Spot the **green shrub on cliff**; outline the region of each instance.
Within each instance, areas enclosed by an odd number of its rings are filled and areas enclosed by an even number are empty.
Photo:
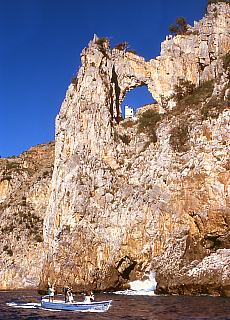
[[[208,0],[208,5],[214,3],[214,4],[222,2],[229,4],[230,2],[230,0]]]
[[[176,107],[169,113],[173,116],[181,114],[185,112],[188,114],[192,111],[196,111],[198,116],[201,120],[205,120],[210,117],[213,118],[217,118],[222,111],[229,105],[229,97],[225,97],[225,93],[227,88],[227,84],[218,95],[213,95],[214,85],[214,80],[209,80],[201,83],[199,86],[195,87],[191,82],[182,80],[174,87],[174,95],[172,96],[176,102]],[[230,54],[226,54],[223,58],[223,66],[227,73],[229,69]]]
[[[128,48],[128,42],[122,42],[118,44],[117,44],[114,48],[120,51],[124,51],[125,50]]]
[[[124,144],[128,145],[130,143],[131,139],[127,134],[119,134],[116,130],[114,133],[114,138],[115,142],[120,142],[121,140]]]
[[[210,100],[205,104],[204,105],[201,110],[202,119],[205,120],[210,117],[211,118],[218,118],[219,114],[229,105],[229,101],[226,99],[224,99],[225,91],[224,89],[218,96],[212,96]]]
[[[151,142],[156,142],[157,140],[156,131],[156,127],[157,123],[161,120],[161,116],[156,110],[152,110],[151,109],[147,110],[140,115],[138,122],[138,132],[143,132],[149,136]]]
[[[222,111],[229,106],[230,102],[230,94],[226,95],[227,90],[229,88],[229,84],[225,84],[221,91],[216,95],[212,95],[208,101],[202,106],[201,111],[202,119],[205,120],[210,117],[211,118],[217,118]],[[223,67],[225,71],[229,78],[230,72],[230,54],[229,52],[222,57],[223,63]],[[212,83],[212,91],[213,93],[214,82],[215,81],[209,81],[209,83]]]
[[[37,233],[34,237],[34,241],[37,242],[43,242],[43,239],[42,235],[38,234]]]
[[[177,85],[175,85],[174,90],[174,98],[177,102],[184,98],[184,97],[192,94],[195,88],[195,84],[194,84],[190,81],[182,79],[179,79],[179,81]]]
[[[126,52],[135,54],[136,56],[137,54],[136,50],[129,49],[131,50],[127,50]]]
[[[194,88],[192,94],[188,94],[185,98],[185,102],[189,104],[198,104],[205,101],[206,99],[212,95],[213,90],[214,86],[214,82],[213,80],[209,80],[202,83],[198,86]]]
[[[75,86],[77,86],[78,81],[77,76],[76,76],[72,78],[71,83]]]
[[[170,139],[169,141],[174,151],[180,152],[184,152],[188,151],[189,147],[188,145],[189,135],[189,127],[187,123],[186,122],[184,123],[180,123],[176,126],[171,129],[170,134]]]
[[[109,46],[109,39],[105,37],[100,37],[102,38],[97,38],[95,42],[97,44],[98,48],[102,54],[108,58],[108,56],[106,52],[106,50]]]
[[[20,164],[18,162],[14,161],[7,161],[6,166],[6,170],[12,170],[20,168]]]
[[[223,63],[223,67],[225,71],[229,76],[230,72],[230,52],[229,52],[222,57]]]
[[[95,42],[98,46],[103,48],[105,45],[105,44],[109,44],[109,39],[106,37],[100,37],[102,38],[97,38]]]
[[[121,141],[127,145],[129,144],[131,140],[129,136],[125,134],[121,135],[120,136]]]
[[[120,51],[123,51],[135,54],[136,54],[138,53],[134,50],[130,49],[127,49],[130,47],[128,42],[124,41],[126,42],[122,42],[118,44],[113,48],[116,49]]]
[[[179,17],[176,19],[176,23],[172,25],[169,27],[169,31],[177,35],[183,35],[187,33],[188,29],[188,27],[186,19],[183,17]]]
[[[128,128],[132,128],[136,123],[136,122],[130,119],[125,119],[122,123],[121,121],[121,126],[126,129]]]
[[[211,97],[213,91],[214,85],[214,81],[212,80],[206,81],[200,84],[199,86],[195,87],[196,86],[189,81],[187,81],[181,80],[174,88],[174,95],[172,96],[175,100],[176,102],[176,106],[172,111],[171,113],[175,115],[183,113],[185,110],[200,109],[202,105],[202,104],[207,98]]]

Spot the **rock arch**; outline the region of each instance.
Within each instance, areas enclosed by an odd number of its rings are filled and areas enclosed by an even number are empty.
[[[115,62],[114,69],[117,75],[118,82],[120,89],[120,104],[124,99],[125,95],[127,92],[140,86],[146,86],[151,94],[154,100],[158,100],[160,95],[158,91],[155,88],[154,84],[154,80],[150,78],[149,66],[147,62],[145,62],[144,58],[140,57],[135,54],[128,52],[124,55],[118,52],[119,59],[117,59],[113,62]]]
[[[126,162],[122,158],[123,146],[116,144],[114,140],[115,124],[119,121],[121,104],[127,91],[141,85],[146,85],[155,100],[160,102],[161,95],[165,97],[170,96],[179,76],[198,84],[198,82],[215,78],[215,70],[218,65],[218,56],[229,51],[228,36],[224,34],[227,29],[227,7],[223,5],[220,9],[221,25],[212,13],[196,25],[196,32],[166,40],[161,46],[161,56],[146,62],[143,58],[131,53],[109,48],[107,44],[98,41],[96,37],[90,43],[88,48],[84,49],[81,56],[82,64],[77,76],[77,81],[70,85],[56,121],[56,133],[55,162],[50,200],[44,224],[44,237],[47,250],[47,257],[44,265],[42,281],[44,286],[49,277],[58,279],[59,285],[63,285],[62,270],[67,270],[71,278],[70,282],[75,282],[80,289],[82,278],[88,285],[96,279],[100,279],[100,283],[94,282],[101,291],[105,289],[99,286],[104,278],[114,278],[114,287],[118,282],[116,263],[127,254],[122,244],[123,238],[131,251],[135,248],[135,261],[144,259],[138,255],[146,247],[139,241],[140,233],[135,237],[136,228],[130,231],[130,238],[126,238],[121,212],[126,217],[130,213],[118,203],[114,207],[114,196],[120,199],[119,189],[116,182],[120,181],[120,186],[126,186],[125,171],[118,176],[117,172]],[[130,182],[129,189],[124,188],[124,192],[132,193],[134,200],[139,182],[138,169]],[[205,58],[206,67],[200,73],[199,60]],[[143,197],[143,217],[148,211],[146,204]],[[153,193],[168,194],[160,192],[160,188],[165,185],[160,182],[160,187],[155,189]],[[159,222],[158,230],[161,234],[161,220],[156,217]],[[80,247],[87,248],[88,252],[79,252]],[[208,24],[210,27],[208,41],[206,36]],[[140,206],[136,205],[136,214],[138,218]],[[166,241],[171,229],[169,233],[162,231]],[[125,220],[129,230],[131,220]],[[166,214],[171,217],[171,206]],[[141,187],[141,191],[147,197],[145,189]],[[73,270],[72,266],[80,266],[78,270]],[[148,249],[152,238],[147,240]],[[163,171],[159,166],[160,178]],[[146,261],[150,259],[147,250]],[[138,159],[140,165],[145,161]],[[151,231],[156,224],[150,225]],[[70,261],[69,265],[65,264],[65,260]],[[213,55],[210,62],[210,51]],[[98,267],[101,273],[97,276]],[[72,250],[72,246],[76,246],[76,250]],[[100,244],[102,249],[97,251]],[[113,262],[115,267],[111,268]]]
[[[120,117],[121,113],[121,105],[125,97],[126,93],[138,87],[142,86],[146,86],[153,98],[153,100],[160,101],[161,92],[158,92],[154,83],[154,79],[151,78],[151,74],[149,70],[149,65],[144,59],[144,58],[128,52],[125,53],[113,48],[109,54],[109,51],[105,59],[108,59],[106,64],[108,67],[110,63],[111,71],[107,72],[111,74],[109,83],[110,89],[109,93],[110,95],[110,106],[109,108],[113,118],[119,122]],[[90,47],[94,48],[95,44],[95,40],[90,43]],[[105,88],[106,91],[106,85]]]
[[[123,100],[121,104],[122,114],[124,111],[125,104],[132,108],[134,109],[135,113],[139,108],[145,106],[143,105],[147,105],[152,104],[156,102],[153,97],[148,88],[147,85],[143,84],[143,85],[136,86],[135,88],[130,89],[125,92],[125,95]]]

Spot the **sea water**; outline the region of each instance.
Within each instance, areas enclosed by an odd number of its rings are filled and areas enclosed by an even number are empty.
[[[99,320],[176,320],[205,320],[209,319],[216,320],[230,320],[230,298],[203,296],[192,297],[188,296],[164,296],[134,295],[104,294],[96,295],[96,300],[100,300],[113,299],[112,305],[108,311],[101,313],[92,313],[88,312],[84,313],[65,311],[50,311],[38,309],[40,297],[34,291],[0,291],[0,320],[23,319],[33,320],[70,319]]]
[[[159,296],[154,294],[156,283],[154,273],[150,273],[141,280],[130,282],[130,289],[124,291],[96,294],[95,297],[96,301],[109,300],[113,300],[112,305],[108,311],[101,313],[61,311],[54,311],[44,310],[40,308],[40,303],[41,297],[34,291],[0,291],[0,320],[23,319],[33,320],[70,319],[99,320],[167,320],[224,320],[230,320],[230,298],[205,296]],[[77,301],[82,301],[81,295],[75,297]]]

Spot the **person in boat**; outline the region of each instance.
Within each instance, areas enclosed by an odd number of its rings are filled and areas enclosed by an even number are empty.
[[[54,300],[54,296],[55,290],[54,285],[50,285],[50,283],[48,289],[49,302],[53,302]]]
[[[71,288],[68,288],[67,293],[67,302],[73,303],[73,296]]]
[[[90,303],[94,300],[94,296],[92,290],[91,292],[87,291],[84,298],[84,303]]]
[[[67,286],[66,285],[63,289],[65,299],[65,303],[69,302],[72,303],[73,301],[73,296],[71,288]]]
[[[67,287],[66,285],[63,289],[65,300],[65,304],[67,301],[67,293],[69,289],[68,285]]]

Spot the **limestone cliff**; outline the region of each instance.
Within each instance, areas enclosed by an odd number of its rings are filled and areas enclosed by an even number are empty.
[[[55,160],[50,199],[44,222],[45,258],[40,286],[44,288],[48,281],[56,281],[58,287],[68,282],[76,291],[88,287],[97,290],[104,290],[125,287],[127,282],[142,276],[147,269],[157,271],[158,292],[229,294],[230,279],[229,258],[230,253],[229,232],[229,114],[229,71],[226,65],[229,49],[229,5],[224,3],[210,5],[204,18],[188,30],[187,34],[169,38],[163,42],[160,56],[147,62],[142,58],[133,53],[110,48],[107,40],[95,37],[81,55],[82,65],[75,79],[69,87],[56,122]],[[120,106],[127,91],[145,84],[160,106],[153,106],[162,113],[149,113],[148,121],[140,116],[136,121],[121,121]],[[197,87],[192,94],[183,95],[179,102],[174,89],[181,79],[194,83]]]
[[[54,143],[50,143],[43,145],[38,145],[23,153],[18,157],[4,158],[0,159],[0,219],[1,223],[0,232],[0,289],[37,288],[39,281],[39,275],[41,270],[43,254],[43,221],[50,192],[49,189],[53,168],[54,156]]]

